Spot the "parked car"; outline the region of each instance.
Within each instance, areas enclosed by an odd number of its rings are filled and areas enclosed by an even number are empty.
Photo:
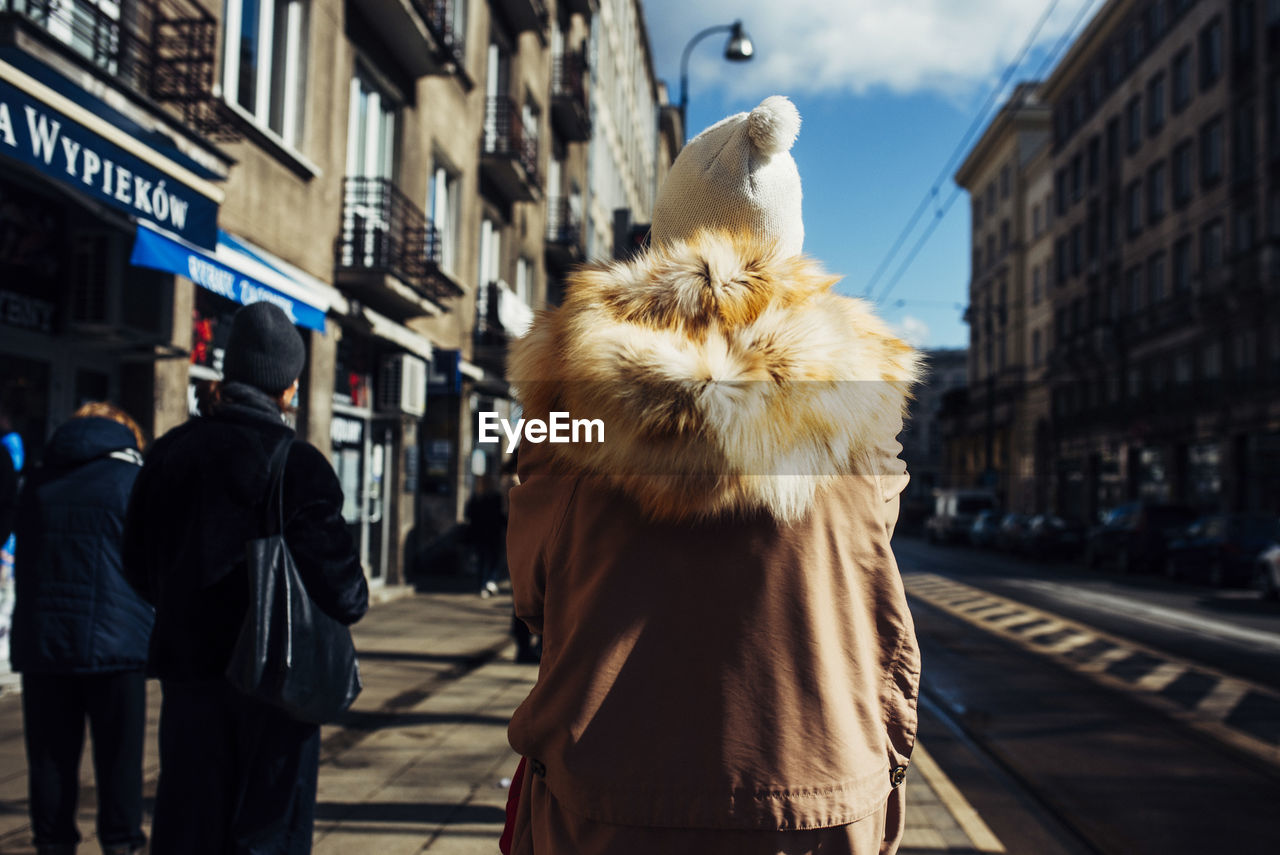
[[[1030,518],[1023,534],[1021,551],[1037,559],[1054,558],[1073,558],[1078,555],[1083,547],[1086,533],[1084,524],[1077,520],[1070,520],[1050,514],[1040,514]]]
[[[1263,551],[1276,542],[1280,521],[1275,516],[1258,514],[1233,513],[1208,515],[1192,523],[1177,537],[1168,541],[1164,565],[1165,573],[1169,578],[1205,581],[1214,587],[1245,586],[1254,581],[1257,559]]]
[[[978,512],[969,531],[969,542],[976,547],[989,548],[995,546],[1001,515],[996,509],[986,509]]]
[[[1192,507],[1173,504],[1138,501],[1119,506],[1106,515],[1102,523],[1088,532],[1084,551],[1086,564],[1091,567],[1114,565],[1120,573],[1148,572],[1163,567],[1166,541],[1176,536],[1200,515]]]
[[[996,546],[1003,551],[1012,552],[1021,551],[1022,540],[1030,517],[1023,514],[1013,513],[1007,513],[1001,518],[998,530],[996,534]]]
[[[989,490],[946,488],[935,491],[935,513],[926,523],[927,537],[930,542],[951,542],[966,539],[977,514],[984,510],[994,510],[997,506],[995,494]]]
[[[1280,542],[1275,542],[1262,552],[1255,563],[1255,584],[1261,593],[1264,599],[1275,600],[1280,599]]]

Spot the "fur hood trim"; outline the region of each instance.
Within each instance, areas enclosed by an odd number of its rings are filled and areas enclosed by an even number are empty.
[[[637,500],[654,519],[693,519],[729,512],[767,511],[782,521],[803,517],[823,483],[840,476],[888,471],[876,457],[899,432],[909,391],[921,372],[919,355],[890,331],[865,302],[830,293],[834,278],[805,256],[784,257],[750,239],[705,232],[690,240],[649,250],[632,261],[583,266],[570,276],[563,306],[539,314],[529,333],[512,347],[508,372],[529,420],[564,411],[571,417],[603,420],[605,441],[549,445],[552,456],[575,470],[604,476]]]

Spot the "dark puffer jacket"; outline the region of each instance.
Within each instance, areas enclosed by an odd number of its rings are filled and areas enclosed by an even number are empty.
[[[191,419],[154,442],[134,490],[125,530],[124,557],[130,582],[156,609],[156,624],[151,643],[150,672],[164,680],[209,680],[223,675],[248,605],[248,577],[243,560],[247,540],[265,534],[270,455],[293,434],[265,395],[242,389],[234,402],[221,406],[213,416]],[[361,565],[341,511],[344,496],[330,462],[314,447],[298,440],[290,450],[284,473],[285,537],[309,594],[323,612],[348,625],[358,620],[368,608],[368,590]]]
[[[31,473],[20,497],[16,523],[15,579],[16,592],[11,659],[14,670],[30,673],[100,673],[139,669],[145,665],[153,617],[152,609],[134,593],[122,574],[121,539],[128,498],[142,463],[133,434],[127,427],[105,418],[82,418],[69,421],[54,431],[42,465]]]

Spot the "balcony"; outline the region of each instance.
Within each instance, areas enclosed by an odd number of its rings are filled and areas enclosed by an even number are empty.
[[[421,211],[386,178],[349,177],[345,179],[342,230],[335,246],[335,269],[337,282],[372,307],[399,319],[444,314],[448,300],[461,295],[462,289],[441,269],[442,247],[439,233]]]
[[[399,64],[414,78],[435,74],[452,74],[462,67],[464,33],[455,32],[453,17],[453,5],[445,0],[365,0],[360,9],[368,24],[386,45]]]
[[[513,32],[518,33],[530,30],[536,30],[540,36],[545,35],[549,16],[543,0],[495,0],[491,4],[499,13]]]
[[[587,66],[585,54],[580,50],[559,56],[554,61],[551,90],[552,94],[551,102],[552,118],[558,131],[565,140],[572,142],[581,142],[589,140],[591,135],[591,122],[586,90]]]
[[[474,362],[501,375],[505,368],[508,342],[520,337],[527,331],[533,320],[533,309],[503,281],[495,281],[483,286],[477,295],[473,355]]]
[[[0,0],[0,20],[11,19],[35,28],[41,38],[58,43],[83,64],[138,97],[174,107],[184,123],[199,136],[226,142],[240,138],[228,109],[214,93],[214,78],[217,61],[218,21],[191,0],[125,0],[120,4],[96,4],[88,0]]]
[[[572,265],[582,261],[584,256],[581,205],[580,201],[567,198],[552,197],[548,202],[547,214],[546,255],[548,268],[557,273],[563,273]]]
[[[485,173],[504,195],[512,201],[535,201],[538,197],[538,142],[535,128],[528,132],[524,127],[519,106],[511,98],[490,96],[487,100],[483,132],[481,166]]]

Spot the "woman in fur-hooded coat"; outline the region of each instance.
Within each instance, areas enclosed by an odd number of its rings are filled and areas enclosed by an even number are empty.
[[[508,555],[517,613],[544,641],[538,682],[510,722],[510,743],[527,760],[513,831],[513,853],[748,855],[894,852],[903,829],[904,782],[915,735],[920,655],[890,541],[905,473],[897,440],[906,399],[919,370],[917,356],[860,302],[831,293],[834,279],[801,254],[799,178],[789,153],[800,120],[789,100],[776,97],[712,127],[686,146],[658,197],[650,249],[634,260],[584,268],[571,277],[562,307],[541,317],[512,353],[510,369],[529,421],[557,413],[604,422],[604,442],[522,443],[519,484],[510,495]]]

